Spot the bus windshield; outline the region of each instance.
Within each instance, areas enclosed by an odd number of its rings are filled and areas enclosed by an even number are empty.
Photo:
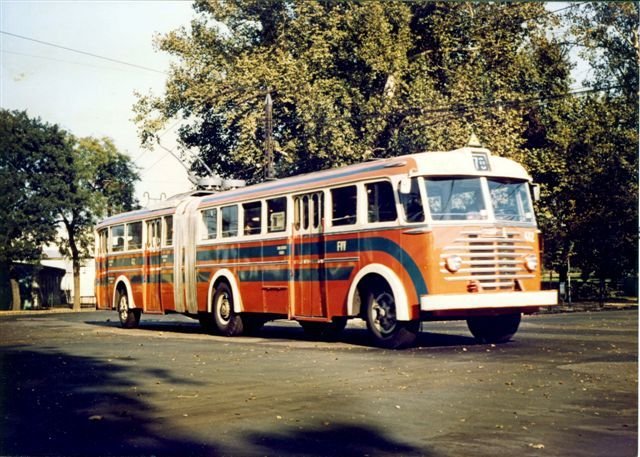
[[[496,220],[503,221],[534,222],[534,217],[527,184],[521,181],[516,181],[505,179],[500,179],[490,178],[488,182],[493,208]]]
[[[459,220],[487,220],[489,216],[488,205],[485,200],[483,187],[488,184],[488,194],[491,199],[491,207],[496,220],[534,223],[534,217],[527,183],[506,178],[447,178],[433,177],[425,179],[425,183],[427,198],[432,220],[436,221]]]
[[[486,219],[488,215],[485,205],[480,178],[429,178],[425,180],[428,203],[432,219],[437,221],[448,220]]]

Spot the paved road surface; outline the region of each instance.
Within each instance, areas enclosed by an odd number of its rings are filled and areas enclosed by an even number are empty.
[[[109,455],[244,456],[414,456],[637,456],[638,310],[591,313],[556,314],[525,317],[514,342],[498,346],[474,344],[463,322],[425,323],[416,347],[402,352],[371,348],[361,323],[350,324],[339,342],[313,341],[294,323],[268,324],[257,337],[225,338],[202,334],[197,323],[186,318],[143,316],[140,330],[121,330],[114,312],[94,312],[0,316],[0,455],[105,456]]]

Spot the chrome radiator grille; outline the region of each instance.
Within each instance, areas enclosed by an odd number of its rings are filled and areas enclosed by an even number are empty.
[[[532,244],[523,240],[520,232],[503,229],[464,231],[451,244],[443,249],[440,261],[441,272],[445,275],[445,281],[477,281],[483,290],[514,290],[517,280],[531,278],[535,276],[526,270],[524,264],[524,259],[526,255],[534,253]],[[462,260],[462,267],[454,274],[446,270],[445,259],[452,255],[458,255]]]

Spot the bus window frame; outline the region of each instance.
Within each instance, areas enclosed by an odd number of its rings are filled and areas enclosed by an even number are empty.
[[[199,213],[199,226],[198,243],[210,243],[218,241],[220,237],[220,212],[218,207],[208,207],[200,210]],[[215,232],[213,233],[213,237],[210,237],[209,227],[205,222],[205,213],[210,211],[214,211],[215,217]]]
[[[242,203],[240,202],[227,205],[219,207],[220,213],[220,240],[234,240],[240,237],[241,233],[241,229],[243,222],[243,216],[242,212],[239,207]],[[225,234],[224,225],[224,209],[231,209],[235,207],[235,222],[236,226],[235,228],[235,232],[229,232],[229,234]]]
[[[162,216],[161,241],[161,248],[173,248],[173,223],[174,215],[172,214]],[[168,232],[169,225],[166,220],[171,220],[171,237],[169,237],[169,230]]]
[[[330,187],[327,192],[329,198],[325,198],[325,215],[329,215],[325,224],[327,228],[333,231],[340,231],[353,229],[358,227],[361,217],[360,213],[362,205],[360,202],[362,191],[358,188],[362,186],[363,183],[351,182],[340,185]],[[354,214],[348,217],[354,217],[354,221],[350,223],[340,224],[334,224],[334,195],[333,191],[341,189],[345,189],[350,187],[354,187],[356,192],[355,197],[356,206]]]
[[[240,236],[247,237],[252,237],[259,236],[263,234],[264,211],[264,204],[263,200],[242,201],[239,205],[241,209],[242,217],[242,229],[239,234]],[[248,223],[247,218],[247,211],[251,211],[251,208],[247,208],[253,205],[259,205],[259,223],[257,226],[253,227]]]
[[[265,236],[278,235],[282,235],[287,233],[289,224],[288,225],[289,213],[289,201],[291,198],[286,195],[284,196],[278,196],[270,198],[266,198],[264,201],[263,209],[265,213],[264,218],[266,225],[266,230],[264,234]],[[271,219],[271,214],[279,214],[284,212],[284,218],[282,228],[277,230],[272,230],[273,225]],[[276,212],[269,213],[269,202],[276,200],[284,200],[284,211]]]
[[[118,254],[122,253],[126,251],[126,226],[125,222],[124,223],[112,225],[108,227],[109,233],[108,254]],[[119,228],[117,227],[122,227],[122,235],[114,235],[114,229]],[[122,240],[122,244],[118,243],[114,245],[114,238]],[[115,246],[122,247],[118,249],[114,249]]]
[[[400,201],[397,188],[398,184],[394,185],[393,181],[388,178],[381,177],[376,179],[366,181],[362,183],[363,191],[362,189],[363,201],[362,206],[364,206],[364,219],[367,227],[371,226],[378,227],[391,226],[398,225],[401,219]],[[369,201],[368,186],[383,183],[388,184],[390,189],[393,200],[393,207],[395,211],[395,218],[391,220],[377,221],[369,221]]]
[[[125,246],[125,251],[129,252],[142,251],[145,245],[145,223],[146,221],[141,219],[141,220],[132,221],[125,224],[126,225],[125,238],[126,241]],[[130,242],[129,237],[133,238],[133,236],[129,234],[129,227],[133,226],[139,224],[140,228],[140,241],[139,245],[134,248],[129,247]]]
[[[424,225],[429,223],[432,221],[430,212],[426,198],[426,192],[424,186],[424,181],[423,176],[414,176],[410,175],[406,176],[412,181],[415,180],[422,207],[423,216],[422,220],[414,221],[410,221],[405,210],[405,206],[400,197],[401,178],[396,184],[396,191],[398,198],[398,202],[402,216],[400,218],[401,224],[406,225]]]

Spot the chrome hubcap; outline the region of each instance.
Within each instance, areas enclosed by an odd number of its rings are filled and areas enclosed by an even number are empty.
[[[125,320],[127,320],[126,319],[128,315],[128,305],[127,301],[126,296],[122,295],[120,298],[118,307],[120,319]]]
[[[218,314],[222,320],[227,321],[230,319],[231,309],[228,294],[222,294],[219,298]]]
[[[375,328],[382,334],[388,334],[393,332],[397,324],[395,309],[395,302],[392,295],[386,292],[384,292],[375,298],[371,306],[372,322]]]

